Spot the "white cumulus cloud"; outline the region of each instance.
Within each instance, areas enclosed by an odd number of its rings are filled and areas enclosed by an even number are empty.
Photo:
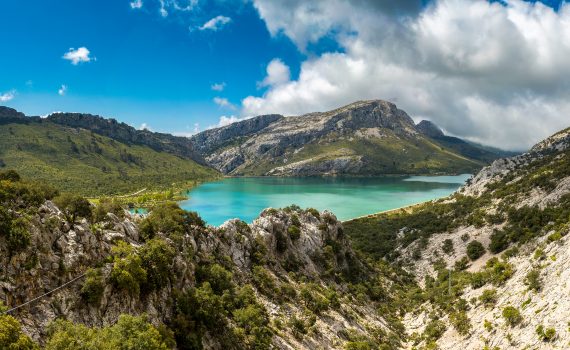
[[[211,85],[211,90],[220,92],[224,90],[226,86],[226,83],[224,82],[220,82],[222,83],[215,83]]]
[[[142,0],[134,0],[130,2],[130,7],[133,9],[139,9],[143,7],[143,3]]]
[[[2,93],[0,93],[0,102],[6,102],[10,101],[15,98],[16,92],[16,90],[12,90]]]
[[[216,31],[220,29],[226,25],[231,22],[231,18],[225,16],[219,15],[209,20],[199,27],[199,30],[209,30]]]
[[[90,56],[90,51],[85,47],[81,47],[77,49],[71,48],[70,48],[68,52],[63,55],[63,59],[69,60],[73,65],[78,65],[79,63],[92,61],[94,58]]]
[[[61,96],[65,96],[67,92],[68,89],[67,85],[62,84],[58,90],[58,94]]]
[[[236,109],[236,106],[231,103],[227,98],[218,97],[214,97],[213,102],[219,106],[219,107],[231,109]]]
[[[453,135],[507,149],[524,150],[539,140],[569,125],[570,96],[570,4],[564,2],[557,11],[539,2],[534,3],[518,0],[495,2],[463,0],[435,0],[422,10],[412,1],[403,1],[401,10],[395,2],[367,0],[354,1],[334,0],[309,2],[297,0],[282,2],[266,0],[253,0],[258,12],[272,35],[285,34],[302,50],[323,38],[332,36],[342,50],[309,56],[301,65],[299,75],[291,79],[288,68],[279,60],[268,72],[262,84],[269,87],[260,95],[246,97],[242,102],[242,115],[277,113],[291,115],[331,109],[357,100],[378,98],[397,100],[398,106],[408,112],[415,120],[430,119]]]
[[[258,84],[262,87],[267,86],[275,86],[286,83],[290,81],[290,68],[282,62],[279,58],[274,58],[268,65],[266,69],[267,74],[263,81]]]

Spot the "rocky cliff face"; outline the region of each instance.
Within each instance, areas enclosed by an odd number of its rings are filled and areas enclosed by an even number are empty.
[[[360,261],[350,247],[341,225],[332,213],[292,208],[284,210],[267,209],[250,226],[238,220],[228,221],[219,228],[192,226],[181,237],[158,231],[156,236],[177,252],[165,268],[173,274],[159,288],[134,294],[111,282],[117,263],[128,272],[137,259],[112,250],[122,241],[140,255],[147,245],[141,237],[140,218],[127,216],[123,219],[109,213],[102,222],[91,224],[84,220],[72,226],[57,206],[47,200],[30,219],[30,242],[26,250],[12,254],[0,234],[0,299],[10,307],[19,305],[79,277],[77,281],[11,313],[22,323],[25,332],[41,343],[46,339],[47,326],[55,319],[62,318],[92,327],[113,324],[121,314],[139,315],[145,313],[154,325],[164,324],[171,326],[180,319],[177,297],[189,291],[198,290],[198,282],[208,267],[215,263],[231,272],[233,281],[239,286],[250,283],[254,288],[255,298],[269,318],[271,348],[281,349],[342,349],[350,340],[384,337],[373,341],[386,340],[389,333],[395,345],[400,337],[384,314],[376,312],[377,302],[371,300],[361,291],[358,300],[351,288],[356,288],[359,279],[376,277],[374,270]],[[199,339],[205,349],[228,348],[224,329],[232,329],[236,321],[229,317],[226,328],[220,329],[209,328]],[[102,289],[100,299],[95,302],[85,299],[86,277],[81,277],[89,268],[98,270]],[[146,267],[149,279],[153,266],[162,264],[162,260],[153,260],[151,266]],[[251,347],[237,342],[231,348]],[[214,280],[210,280],[212,287],[217,288]],[[202,284],[200,291],[209,289]]]
[[[390,102],[375,100],[357,102],[332,111],[292,117],[272,116],[262,116],[198,134],[191,138],[194,145],[213,167],[227,174],[236,175],[260,175],[293,176],[350,174],[371,175],[394,173],[422,173],[470,171],[482,165],[478,158],[471,159],[451,148],[447,149],[434,138],[444,135],[435,125],[425,121],[418,125],[403,111]]]

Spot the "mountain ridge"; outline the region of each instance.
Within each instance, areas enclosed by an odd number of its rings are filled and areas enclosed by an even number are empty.
[[[468,172],[476,170],[489,161],[498,158],[500,154],[466,142],[460,139],[447,136],[431,122],[423,121],[416,125],[410,117],[393,103],[381,100],[358,101],[327,112],[316,112],[298,116],[286,116],[277,115],[256,117],[200,133],[190,138],[195,149],[199,150],[211,166],[226,174],[233,175],[271,175],[280,176],[345,175],[424,174]],[[250,128],[251,123],[258,127]]]

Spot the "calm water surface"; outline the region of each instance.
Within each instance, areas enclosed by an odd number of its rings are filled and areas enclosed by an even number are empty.
[[[463,184],[471,176],[466,174],[455,176],[432,176],[353,178],[274,178],[270,177],[248,178],[229,178],[216,182],[202,184],[189,192],[189,199],[180,203],[181,207],[187,210],[197,211],[208,224],[217,226],[229,219],[238,218],[251,223],[263,209],[270,207],[279,208],[294,204],[304,208],[311,207],[321,210],[330,209],[341,221],[377,212],[396,208],[449,195]]]

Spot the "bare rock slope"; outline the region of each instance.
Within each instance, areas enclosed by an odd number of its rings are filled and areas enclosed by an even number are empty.
[[[455,138],[448,138],[432,123],[424,121],[417,125],[404,111],[386,100],[361,101],[327,112],[285,117],[280,115],[266,115],[245,120],[220,128],[202,132],[191,138],[194,148],[204,156],[210,165],[226,174],[241,175],[304,176],[345,174],[362,175],[424,173],[453,173],[473,171],[480,168],[490,159],[496,159],[498,155]]]

